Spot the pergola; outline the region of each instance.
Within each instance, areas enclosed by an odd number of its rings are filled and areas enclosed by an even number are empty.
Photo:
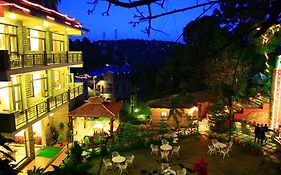
[[[72,134],[73,132],[73,122],[74,118],[79,117],[89,118],[96,117],[109,118],[110,120],[110,134],[113,134],[113,123],[116,117],[118,117],[120,111],[122,107],[122,102],[110,102],[104,101],[104,98],[100,97],[90,97],[88,102],[68,113],[69,119],[71,126]]]

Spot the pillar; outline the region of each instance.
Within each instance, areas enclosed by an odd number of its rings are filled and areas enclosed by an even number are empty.
[[[26,145],[27,152],[27,156],[33,159],[35,158],[34,140],[33,135],[33,131],[32,126],[30,126],[26,129],[25,129]]]

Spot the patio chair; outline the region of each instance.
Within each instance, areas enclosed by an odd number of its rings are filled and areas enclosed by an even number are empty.
[[[227,144],[227,148],[229,149],[230,152],[233,145],[233,142],[231,140],[228,145]]]
[[[213,153],[217,153],[216,148],[212,145],[208,145],[209,150],[208,150],[207,154],[208,152],[211,156]]]
[[[119,152],[115,151],[113,151],[112,154],[112,158],[118,156],[119,156]]]
[[[169,143],[166,139],[162,139],[161,141],[162,145],[169,144]]]
[[[127,163],[123,164],[119,164],[118,166],[120,171],[120,175],[125,172],[128,173],[127,168]]]
[[[172,155],[176,154],[179,158],[179,154],[180,146],[177,146],[173,148],[171,154]]]
[[[126,161],[125,161],[129,167],[130,165],[133,166],[134,166],[133,161],[135,156],[133,155],[129,156],[127,156],[126,159]]]
[[[229,150],[231,149],[227,148],[226,149],[222,149],[221,148],[220,153],[223,157],[224,158],[227,154],[229,158]]]
[[[176,171],[177,175],[186,175],[187,174],[187,170],[184,168],[180,169],[182,170],[178,170]]]
[[[166,160],[167,162],[168,160],[169,151],[161,151],[161,158]]]
[[[153,153],[157,155],[158,157],[158,153],[159,149],[157,145],[150,144],[152,145],[150,145],[151,149],[151,154],[153,154]]]
[[[103,162],[105,166],[105,171],[109,169],[112,169],[113,168],[112,163],[110,159],[103,159]]]
[[[161,170],[163,171],[168,168],[170,168],[169,163],[161,163]]]

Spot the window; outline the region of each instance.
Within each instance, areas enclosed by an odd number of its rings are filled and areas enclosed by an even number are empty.
[[[46,32],[37,30],[29,29],[29,48],[30,46],[29,50],[32,51],[44,51],[45,49],[45,33]]]
[[[161,117],[167,117],[167,112],[161,112]]]
[[[53,43],[53,51],[59,52],[60,51],[64,51],[64,35],[57,34],[53,33],[52,35]]]
[[[8,25],[4,24],[0,24],[0,50],[7,50],[11,52],[17,52],[17,27],[15,26]]]

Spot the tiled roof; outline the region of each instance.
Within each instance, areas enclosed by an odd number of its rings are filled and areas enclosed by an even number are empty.
[[[89,102],[87,103],[86,103],[74,110],[69,112],[69,116],[78,117],[109,117],[111,118],[117,115],[120,111],[122,107],[122,103],[120,102],[112,102],[94,103]]]
[[[14,9],[23,11],[25,13],[29,13],[34,16],[40,17],[41,18],[50,19],[62,24],[67,25],[80,29],[82,29],[82,26],[76,19],[68,17],[68,16],[49,8],[43,6],[39,4],[34,3],[26,0],[0,0],[0,6],[3,7],[10,9]]]

